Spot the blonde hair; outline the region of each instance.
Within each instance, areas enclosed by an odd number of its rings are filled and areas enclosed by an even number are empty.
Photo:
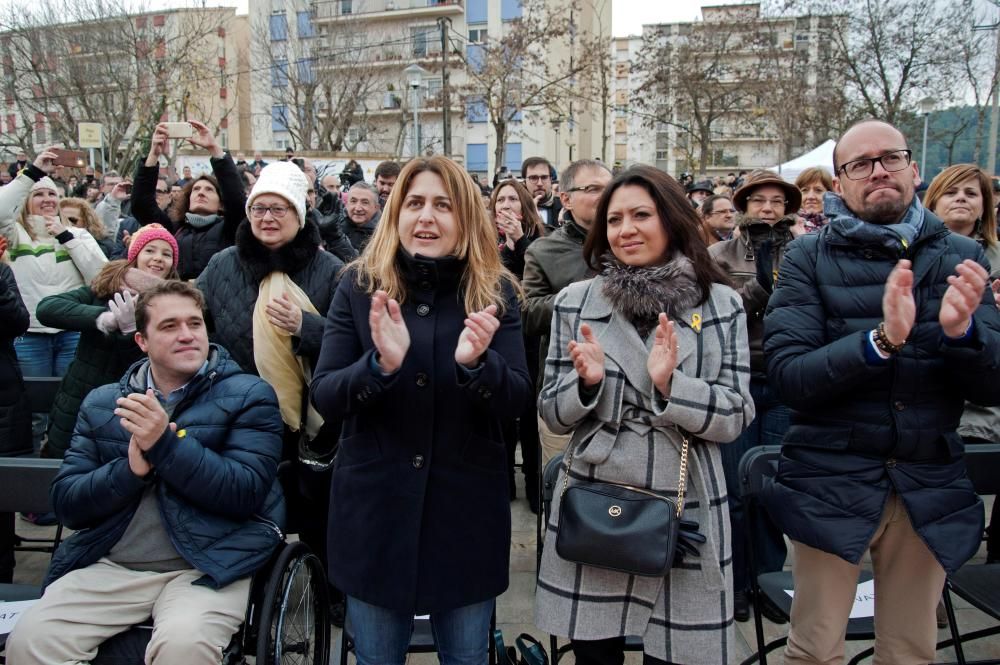
[[[399,218],[402,207],[413,180],[419,173],[432,172],[442,179],[445,192],[451,201],[458,232],[458,238],[454,255],[465,263],[461,284],[466,312],[480,311],[493,303],[501,313],[505,308],[504,285],[509,284],[519,296],[521,291],[516,279],[503,265],[497,250],[498,235],[483,206],[480,190],[462,168],[451,160],[441,155],[424,159],[413,159],[404,166],[386,202],[384,212],[371,239],[360,256],[349,265],[357,271],[357,285],[368,293],[381,290],[401,303],[406,299],[406,286],[397,262],[397,255],[401,248],[399,233]]]
[[[60,212],[67,207],[77,207],[80,211],[82,220],[84,224],[83,228],[87,230],[96,240],[105,239],[108,235],[108,230],[88,202],[80,198],[69,197],[60,199],[58,206]]]
[[[29,211],[31,207],[31,198],[37,190],[33,189],[28,192],[27,197],[24,201],[20,209],[18,216],[18,221],[32,241],[38,241],[37,236],[28,220],[33,215]],[[58,190],[55,190],[58,198],[59,195]]]
[[[974,164],[957,164],[945,169],[933,179],[925,194],[923,206],[932,212],[941,196],[949,189],[973,177],[977,180],[982,198],[983,206],[980,229],[981,236],[989,247],[998,244],[996,212],[992,180],[984,171]]]

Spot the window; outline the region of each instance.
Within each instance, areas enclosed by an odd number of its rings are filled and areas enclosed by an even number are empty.
[[[272,65],[271,78],[271,83],[272,87],[281,88],[287,87],[288,83],[288,63],[284,60],[278,60]]]
[[[488,4],[487,0],[467,0],[466,5],[466,20],[468,24],[479,23],[486,23],[488,20]]]
[[[426,57],[428,54],[428,46],[433,36],[434,29],[426,27],[419,27],[417,28],[411,28],[412,51],[412,55],[418,57]]]
[[[512,172],[518,172],[521,167],[522,159],[522,143],[506,143],[506,167]]]
[[[485,101],[481,96],[469,98],[466,103],[466,115],[468,123],[486,123],[488,120],[488,110]]]
[[[522,8],[520,0],[501,0],[501,19],[504,21],[514,20],[522,17]]]
[[[482,25],[469,26],[469,43],[485,43],[488,38],[488,32],[486,24],[480,24]]]
[[[155,15],[153,18],[153,27],[163,27],[165,24],[165,15]]]
[[[353,0],[340,0],[339,4],[340,10],[340,15],[348,15],[353,14]]]
[[[35,143],[47,143],[44,114],[36,113],[35,128]]]
[[[272,107],[272,131],[288,131],[287,107],[284,105],[276,105]]]
[[[488,172],[488,147],[486,143],[468,143],[466,146],[466,167],[468,171]],[[520,162],[516,167],[520,170]]]
[[[316,79],[311,60],[307,58],[297,61],[297,74],[299,82],[305,84],[311,84],[315,83]]]
[[[270,16],[270,36],[272,41],[286,41],[288,37],[287,22],[285,14],[275,14]]]
[[[297,30],[299,38],[308,38],[316,36],[312,21],[310,11],[299,11],[297,14]]]
[[[468,44],[466,48],[467,52],[466,57],[471,68],[477,72],[482,71],[485,63],[485,51],[483,46],[475,44]]]
[[[135,22],[136,27],[138,30],[142,30],[146,28],[147,24],[147,17],[143,16],[139,16],[141,17],[136,17]]]

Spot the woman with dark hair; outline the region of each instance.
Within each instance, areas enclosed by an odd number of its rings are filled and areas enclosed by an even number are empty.
[[[180,250],[181,262],[178,269],[181,279],[188,280],[197,278],[214,255],[235,243],[236,230],[245,216],[244,210],[246,199],[244,185],[232,157],[220,147],[206,125],[198,121],[188,120],[196,132],[186,141],[209,152],[214,176],[202,175],[185,184],[181,194],[167,213],[158,206],[156,200],[156,183],[159,175],[160,157],[168,155],[169,133],[165,123],[158,124],[151,138],[150,150],[144,164],[137,166],[133,183],[132,212],[141,225],[157,222],[175,234]]]
[[[489,625],[496,597],[508,587],[511,522],[501,428],[504,419],[521,411],[530,391],[520,326],[516,278],[502,266],[497,249],[497,237],[474,184],[462,168],[448,158],[412,159],[401,171],[377,229],[361,256],[347,267],[328,314],[319,364],[312,385],[313,403],[325,418],[345,421],[333,474],[329,524],[330,573],[336,586],[344,590],[359,664],[400,665],[404,662],[415,614],[429,614],[442,664],[486,663]]]
[[[68,449],[82,402],[91,390],[102,385],[118,381],[127,369],[144,354],[134,341],[134,302],[140,294],[167,279],[177,279],[178,249],[174,237],[159,224],[151,224],[139,229],[131,238],[127,258],[108,262],[88,285],[43,299],[37,307],[37,318],[45,325],[79,332],[80,338],[75,355],[56,394],[50,416],[47,439],[41,450],[42,457],[62,458]]]
[[[492,193],[488,206],[500,236],[500,252],[503,265],[520,279],[524,278],[525,250],[536,239],[544,235],[544,226],[533,199],[525,186],[514,178],[503,181]],[[539,438],[537,420],[537,408],[534,400],[528,400],[521,414],[510,419],[504,427],[504,436],[507,448],[508,476],[511,499],[516,496],[514,471],[516,446],[520,440],[522,451],[522,469],[525,479],[525,492],[531,511],[537,515],[540,506],[539,463]],[[524,336],[526,359],[532,386],[536,385],[539,371],[539,350],[540,338],[536,336]]]
[[[684,518],[698,523],[705,538],[697,558],[669,570],[665,576],[639,576],[564,560],[555,547],[545,546],[536,590],[535,623],[546,632],[570,637],[578,665],[621,663],[625,635],[642,636],[645,663],[717,664],[726,662],[733,645],[729,520],[719,444],[735,440],[755,415],[749,387],[746,321],[739,295],[728,286],[729,279],[709,255],[699,233],[700,221],[677,182],[656,168],[637,165],[617,175],[601,197],[595,222],[583,247],[586,260],[601,275],[566,287],[557,297],[539,409],[552,431],[573,434],[556,487],[590,480],[625,485],[664,496],[676,496],[682,471],[687,468]],[[555,495],[548,525],[550,543],[558,537],[561,493]]]

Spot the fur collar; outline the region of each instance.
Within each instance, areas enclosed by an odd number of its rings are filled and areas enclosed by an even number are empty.
[[[318,252],[321,240],[318,228],[313,221],[307,220],[306,224],[289,243],[273,251],[266,248],[254,237],[248,220],[243,220],[237,230],[235,241],[240,262],[245,269],[249,271],[255,282],[259,283],[264,277],[273,272],[281,272],[292,275],[306,268]]]
[[[628,319],[636,328],[643,340],[655,326],[659,313],[663,312],[673,318],[703,300],[703,293],[696,280],[693,264],[686,256],[675,253],[668,262],[656,266],[642,267],[627,266],[609,256],[604,265],[603,278],[603,294],[616,310]]]

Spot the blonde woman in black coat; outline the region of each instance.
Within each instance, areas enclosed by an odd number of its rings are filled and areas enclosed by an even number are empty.
[[[345,421],[332,484],[329,526],[329,567],[334,583],[348,595],[347,614],[353,628],[358,661],[362,664],[403,664],[414,614],[430,614],[442,662],[446,665],[485,663],[489,622],[495,599],[508,585],[510,526],[502,421],[522,409],[531,392],[521,336],[516,280],[500,263],[496,234],[472,180],[457,164],[443,157],[411,160],[400,174],[372,240],[341,280],[330,311],[312,389],[313,403],[325,418]]]

